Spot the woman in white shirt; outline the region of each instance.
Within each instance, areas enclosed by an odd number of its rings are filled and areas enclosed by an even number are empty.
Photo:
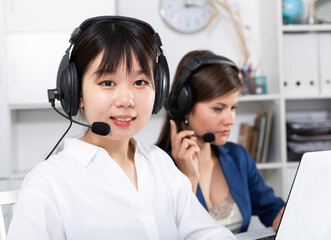
[[[167,154],[155,146],[147,146],[136,142],[133,138],[147,123],[152,113],[156,113],[161,109],[168,90],[168,66],[162,52],[160,39],[151,26],[137,19],[115,16],[104,16],[86,20],[74,31],[70,40],[71,44],[61,62],[58,74],[57,89],[49,90],[49,98],[54,108],[55,99],[60,100],[67,118],[71,120],[80,110],[86,120],[89,129],[81,139],[65,138],[63,150],[38,165],[26,176],[8,233],[8,240],[32,239],[36,240],[59,239],[73,240],[134,239],[234,239],[232,233],[227,229],[217,224],[204,209],[193,194],[189,180],[174,165]],[[74,46],[69,59],[69,51]]]

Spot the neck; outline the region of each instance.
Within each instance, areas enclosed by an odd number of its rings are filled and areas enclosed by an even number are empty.
[[[109,156],[119,163],[123,163],[133,159],[133,157],[135,149],[134,144],[130,144],[130,139],[122,140],[112,140],[107,137],[98,136],[94,134],[89,131],[82,139],[82,140],[86,142],[97,146],[103,148],[108,152]]]
[[[211,145],[210,143],[206,143],[202,141],[200,141],[199,140],[198,145],[200,149],[199,158],[199,164],[206,163],[204,162],[209,162],[211,159],[212,152]]]
[[[130,141],[130,139],[118,141],[109,139],[109,137],[104,137],[92,135],[89,131],[83,138],[82,140],[95,145],[103,148],[107,151],[109,155],[119,166],[122,169],[134,186],[137,191],[138,189],[138,185],[137,174],[134,160],[135,146],[134,142]]]

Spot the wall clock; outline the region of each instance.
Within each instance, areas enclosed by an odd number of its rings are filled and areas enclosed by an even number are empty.
[[[211,2],[207,0],[160,0],[160,13],[162,18],[169,27],[178,32],[183,33],[194,33],[205,29],[216,16],[217,12],[215,8]]]

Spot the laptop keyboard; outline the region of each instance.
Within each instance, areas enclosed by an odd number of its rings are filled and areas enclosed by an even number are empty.
[[[272,236],[268,236],[256,239],[257,240],[274,240],[275,239],[275,235],[270,235]]]

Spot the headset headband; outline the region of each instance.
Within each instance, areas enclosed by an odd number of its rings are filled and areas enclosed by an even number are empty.
[[[167,61],[163,53],[161,40],[158,33],[157,34],[151,25],[141,20],[133,18],[120,16],[99,16],[87,19],[79,25],[79,27],[75,28],[72,33],[69,40],[70,44],[61,60],[58,70],[57,77],[57,88],[48,90],[48,94],[49,102],[54,102],[55,98],[60,101],[63,109],[69,117],[75,116],[79,107],[79,99],[80,81],[76,67],[74,62],[70,62],[70,50],[82,33],[88,26],[91,22],[98,21],[109,21],[115,23],[122,20],[135,23],[142,26],[151,33],[158,47],[158,55],[156,61],[156,68],[154,73],[155,81],[155,98],[153,110],[153,114],[157,113],[162,107],[165,101],[168,97],[169,87],[169,69]]]
[[[229,66],[233,67],[236,72],[239,73],[239,69],[237,68],[236,64],[229,59],[222,56],[215,55],[209,54],[203,54],[189,60],[185,68],[179,76],[176,84],[178,87],[173,89],[173,90],[170,94],[169,99],[171,99],[171,96],[177,96],[180,91],[182,88],[186,83],[191,75],[192,75],[198,71],[203,67],[207,65],[220,64],[231,65]]]
[[[227,58],[222,56],[206,53],[208,54],[203,54],[193,58],[188,61],[183,71],[179,74],[173,87],[170,93],[169,98],[165,105],[165,106],[168,111],[170,118],[176,118],[182,116],[187,113],[192,106],[192,99],[187,98],[193,98],[192,94],[190,90],[187,86],[187,82],[191,76],[202,68],[208,65],[218,64],[222,64],[230,66],[234,69],[236,73],[239,73],[239,70],[234,62]],[[182,90],[185,88],[185,91]]]

